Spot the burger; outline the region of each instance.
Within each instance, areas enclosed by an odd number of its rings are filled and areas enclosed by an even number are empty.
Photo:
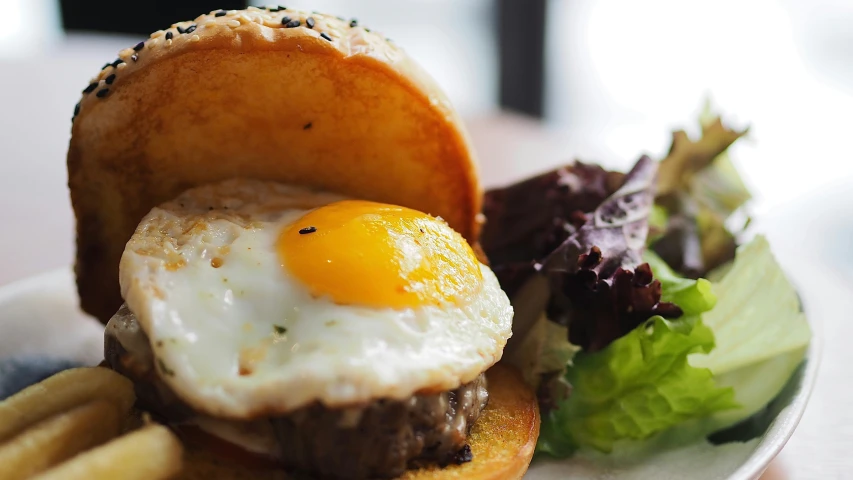
[[[105,323],[105,364],[134,381],[139,408],[176,430],[190,452],[185,478],[281,478],[287,472],[300,472],[316,478],[518,478],[527,470],[539,432],[538,400],[515,370],[498,364],[511,333],[513,309],[478,245],[482,193],[474,153],[457,113],[430,77],[391,41],[352,20],[283,8],[250,8],[238,11],[216,11],[160,31],[122,52],[89,83],[75,112],[68,155],[69,185],[77,223],[76,280],[82,308]]]

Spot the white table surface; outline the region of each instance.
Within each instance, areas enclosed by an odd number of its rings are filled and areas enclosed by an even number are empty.
[[[13,61],[0,59],[0,239],[0,285],[72,263],[73,253],[73,221],[66,185],[65,158],[73,106],[90,76],[105,61],[103,51],[117,51],[119,46],[95,47],[83,42],[54,56]],[[764,202],[759,228],[768,233],[781,262],[796,276],[800,265],[832,265],[818,270],[842,283],[853,281],[853,249],[849,248],[853,234],[853,194],[847,191],[852,177],[849,140],[841,138],[782,138],[767,135],[756,145],[738,151],[742,156],[761,151],[760,145],[768,145],[777,153],[788,142],[796,153],[808,151],[807,143],[820,141],[820,152],[833,150],[844,165],[831,175],[826,161],[812,163],[825,171],[826,180],[806,193],[786,200],[780,193],[784,189],[773,183],[774,169],[752,174],[747,180],[753,185],[776,185],[757,192],[759,197],[773,190],[772,202]],[[853,448],[853,415],[848,404],[853,395],[848,366],[853,364],[853,350],[848,345],[853,336],[853,286],[849,297],[828,299],[815,306],[808,306],[810,315],[823,324],[825,344],[821,375],[811,403],[795,436],[763,478],[771,480],[810,478],[853,478],[853,458],[847,452]],[[570,133],[550,130],[534,122],[501,113],[469,119],[469,127],[481,160],[482,176],[487,185],[500,184],[566,161],[573,147],[595,145],[596,136],[579,137]],[[792,170],[788,167],[783,181],[791,182]],[[808,282],[808,278],[795,278],[799,282]]]

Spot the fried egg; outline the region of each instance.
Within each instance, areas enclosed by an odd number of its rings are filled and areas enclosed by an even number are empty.
[[[468,243],[442,220],[414,210],[268,182],[236,179],[192,189],[152,210],[140,223],[121,256],[120,277],[123,297],[149,339],[159,376],[187,403],[199,411],[220,418],[245,419],[286,413],[315,402],[332,408],[354,406],[381,398],[404,399],[416,394],[449,390],[471,381],[499,360],[511,332],[512,308],[492,271],[478,261]]]

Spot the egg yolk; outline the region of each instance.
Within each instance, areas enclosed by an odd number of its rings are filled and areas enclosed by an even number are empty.
[[[482,283],[480,265],[468,243],[444,222],[426,214],[407,208],[365,201],[347,201],[333,203],[309,212],[283,230],[278,240],[277,250],[287,271],[307,286],[313,295],[330,297],[337,303],[396,308],[462,303],[480,290]]]

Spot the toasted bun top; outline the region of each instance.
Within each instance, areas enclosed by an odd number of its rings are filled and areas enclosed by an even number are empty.
[[[142,217],[154,206],[177,196],[189,187],[234,177],[256,178],[323,189],[355,197],[406,206],[442,217],[472,243],[477,239],[481,189],[469,141],[456,112],[432,80],[396,45],[366,28],[332,16],[281,8],[269,9],[251,7],[240,11],[218,11],[152,34],[149,39],[119,53],[119,59],[105,66],[86,88],[75,113],[68,155],[69,184],[73,208],[77,217],[77,281],[83,309],[106,322],[121,304],[118,281],[118,265],[122,250]]]

